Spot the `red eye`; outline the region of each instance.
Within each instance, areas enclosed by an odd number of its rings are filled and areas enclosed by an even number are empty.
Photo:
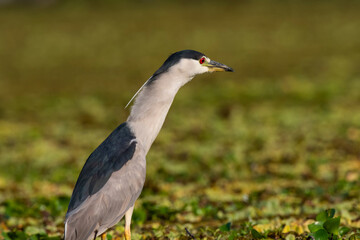
[[[205,58],[204,57],[200,59],[199,62],[201,64],[203,64],[205,62]]]

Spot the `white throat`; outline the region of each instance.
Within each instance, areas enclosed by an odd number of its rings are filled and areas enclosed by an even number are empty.
[[[158,76],[155,80],[145,85],[136,98],[129,117],[128,117],[127,121],[133,131],[138,143],[141,144],[145,151],[147,153],[158,134],[164,122],[171,105],[176,94],[180,88],[182,86],[194,77],[179,71],[181,70],[173,68]]]

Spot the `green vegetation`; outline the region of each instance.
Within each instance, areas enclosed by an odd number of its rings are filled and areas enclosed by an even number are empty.
[[[329,209],[319,213],[316,217],[316,221],[308,226],[312,236],[315,240],[328,239],[335,239],[333,240],[340,239],[341,237],[345,237],[350,232],[350,228],[346,227],[340,227],[340,216],[336,217],[334,217],[335,213],[335,209]],[[353,238],[360,237],[360,235],[355,233],[348,236],[347,237],[348,238],[352,239]]]
[[[115,127],[126,119],[129,109],[122,109],[132,95],[160,65],[169,53],[183,49],[195,49],[236,69],[234,74],[211,74],[199,76],[181,90],[176,98],[163,128],[148,156],[146,185],[134,212],[132,230],[134,239],[190,239],[192,234],[196,239],[305,239],[312,236],[316,239],[360,238],[360,222],[360,4],[355,1],[241,1],[153,2],[136,3],[128,2],[118,3],[111,1],[105,3],[80,1],[73,4],[69,2],[46,7],[16,6],[0,7],[0,239],[60,239],[63,233],[63,221],[74,184],[86,158]],[[108,240],[121,237],[124,229],[122,222],[108,233]]]

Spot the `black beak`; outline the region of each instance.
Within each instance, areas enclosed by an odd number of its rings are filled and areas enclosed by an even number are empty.
[[[234,72],[234,70],[232,68],[225,65],[221,63],[211,60],[210,61],[208,65],[207,65],[209,69],[210,72],[217,71],[221,71]]]

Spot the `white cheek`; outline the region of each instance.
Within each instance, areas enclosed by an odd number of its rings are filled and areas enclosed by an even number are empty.
[[[208,71],[208,67],[201,65],[200,64],[198,70],[197,68],[197,73],[195,74],[199,74],[204,73]]]
[[[204,73],[208,71],[208,68],[200,64],[198,60],[190,59],[182,59],[175,67],[178,71],[185,75],[190,76],[188,77],[193,77],[198,74]]]
[[[190,66],[189,66],[188,70],[190,75],[192,76],[196,76],[195,75],[207,72],[207,67],[206,67],[202,65],[197,61],[196,61]]]

